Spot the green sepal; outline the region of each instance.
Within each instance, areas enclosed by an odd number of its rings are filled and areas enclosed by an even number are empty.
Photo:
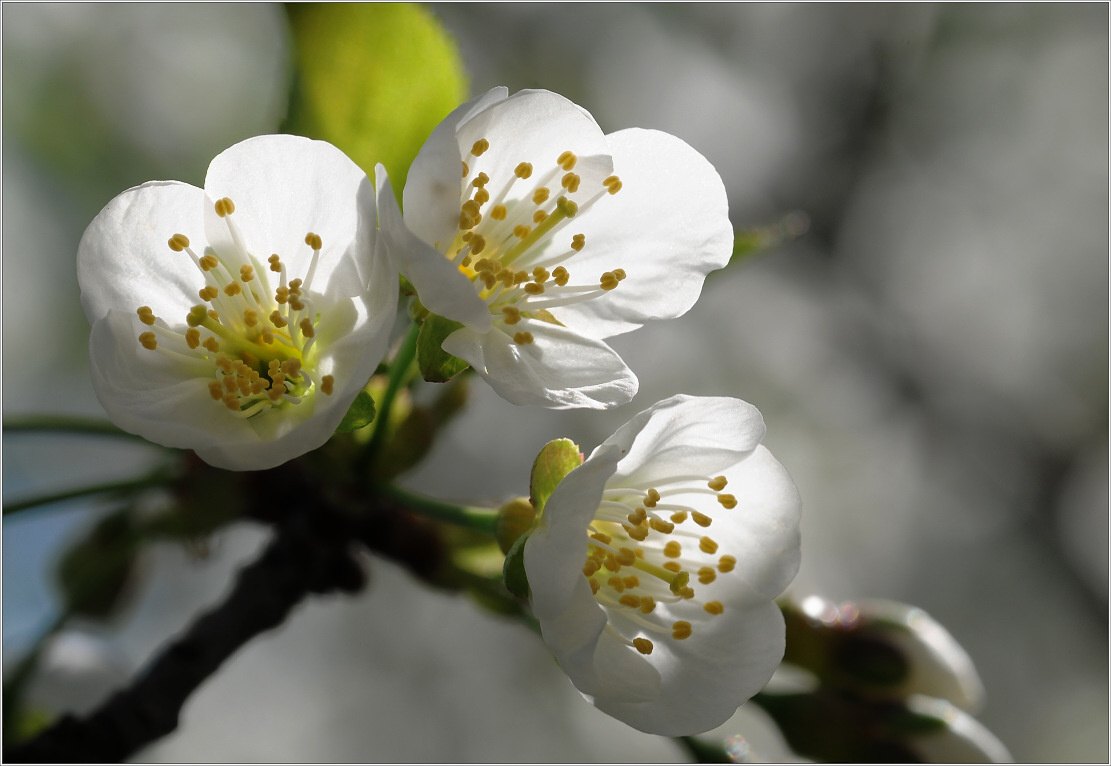
[[[374,399],[364,390],[360,390],[336,430],[337,433],[347,433],[361,429],[373,422],[376,414]]]
[[[530,479],[530,500],[536,511],[538,518],[543,512],[544,506],[560,481],[572,470],[582,464],[583,456],[576,444],[569,439],[561,438],[550,442],[544,446],[534,461]]]
[[[453,332],[464,325],[434,314],[429,314],[420,330],[417,342],[417,357],[419,369],[424,380],[431,382],[446,382],[469,367],[467,362],[444,351],[441,346],[444,340]]]
[[[522,535],[513,544],[505,558],[503,569],[503,577],[506,588],[513,594],[524,599],[529,598],[530,591],[524,564],[524,545],[529,535]]]

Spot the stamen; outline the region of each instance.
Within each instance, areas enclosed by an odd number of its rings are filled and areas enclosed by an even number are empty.
[[[138,337],[140,344],[145,348],[149,350],[153,350],[157,348],[157,340],[154,332],[143,332]]]
[[[483,137],[474,143],[471,149],[471,154],[476,157],[480,156],[489,149],[490,145],[489,141]]]
[[[648,639],[640,637],[633,639],[632,644],[641,654],[648,655],[652,653],[654,647],[652,642]]]
[[[326,395],[332,395],[334,388],[334,377],[331,375],[325,375],[321,380],[321,391]]]

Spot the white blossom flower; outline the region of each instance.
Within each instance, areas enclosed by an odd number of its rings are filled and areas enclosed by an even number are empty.
[[[638,328],[649,320],[682,316],[696,301],[707,273],[728,264],[734,239],[723,182],[708,161],[679,138],[655,130],[628,129],[605,135],[587,111],[555,93],[529,89],[510,96],[505,88],[496,88],[453,111],[432,133],[410,168],[404,192],[404,220],[396,205],[383,167],[376,172],[382,231],[398,268],[413,283],[425,308],[464,325],[445,338],[442,349],[472,365],[509,402],[561,408],[602,408],[628,403],[637,391],[637,378],[603,339]]]
[[[327,143],[286,135],[252,137],[224,151],[210,164],[204,189],[173,181],[146,183],[117,195],[92,221],[80,242],[77,259],[82,305],[91,324],[90,358],[93,387],[111,419],[122,428],[165,446],[194,449],[201,458],[218,467],[239,470],[270,468],[319,446],[330,437],[383,356],[396,309],[397,278],[378,239],[373,188],[365,174],[339,150]]]
[[[766,429],[754,406],[733,398],[704,398],[679,395],[663,401],[634,417],[561,481],[547,501],[540,522],[524,544],[524,561],[533,611],[540,623],[544,640],[576,688],[598,708],[640,730],[668,736],[690,735],[718,726],[767,683],[784,654],[784,620],[773,599],[793,580],[800,560],[800,499],[791,478],[760,442]]]

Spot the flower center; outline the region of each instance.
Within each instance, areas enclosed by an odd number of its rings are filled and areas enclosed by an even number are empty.
[[[573,282],[571,274],[563,264],[586,246],[585,234],[579,233],[567,238],[565,248],[549,248],[549,242],[560,241],[569,222],[592,207],[600,198],[617,193],[623,184],[615,174],[605,178],[588,198],[579,205],[567,196],[578,193],[583,179],[573,171],[579,160],[571,150],[561,153],[550,170],[534,176],[532,163],[520,162],[510,177],[494,179],[481,170],[479,158],[491,148],[486,138],[474,143],[469,157],[475,166],[473,170],[467,161],[462,162],[462,177],[466,183],[456,236],[442,250],[474,284],[479,295],[486,301],[496,322],[506,327],[518,324],[524,318],[557,323],[550,309],[593,299],[617,287],[627,274],[620,268],[602,273],[597,282]],[[513,332],[515,342],[524,346],[534,340],[529,331]]]
[[[720,544],[702,531],[713,523],[713,516],[690,505],[691,496],[712,495],[723,509],[734,509],[737,503],[733,495],[722,492],[728,482],[725,477],[680,476],[667,479],[646,490],[634,488],[606,488],[600,505],[587,529],[587,555],[583,571],[598,602],[609,614],[618,613],[640,629],[636,636],[622,635],[610,622],[606,629],[643,654],[650,654],[655,646],[649,636],[682,641],[694,633],[690,620],[666,620],[657,610],[658,605],[689,601],[702,606],[708,620],[724,612],[723,602],[698,596],[694,585],[710,586],[720,575],[734,571],[737,561],[736,557],[720,550]]]
[[[137,310],[140,321],[150,328],[137,337],[142,347],[167,356],[207,386],[212,399],[224,405],[233,414],[247,419],[275,407],[300,403],[315,388],[330,396],[335,380],[327,374],[317,382],[310,370],[314,368],[316,327],[320,319],[308,294],[323,242],[317,234],[309,232],[304,239],[312,254],[306,276],[288,281],[286,267],[277,253],[268,258],[268,270],[278,275],[279,285],[272,290],[267,271],[247,249],[242,234],[231,218],[236,205],[226,196],[213,203],[217,214],[227,224],[236,252],[221,254],[209,246],[200,257],[191,247],[187,236],[175,233],[167,242],[171,252],[188,254],[205,280],[198,294],[202,303],[193,306],[182,323],[172,325],[155,315],[150,307],[144,305]]]

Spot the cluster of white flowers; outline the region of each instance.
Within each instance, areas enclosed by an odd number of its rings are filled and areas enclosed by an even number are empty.
[[[696,302],[707,274],[728,264],[734,240],[723,182],[708,161],[680,139],[659,131],[632,129],[605,135],[588,112],[553,92],[495,89],[455,110],[434,130],[411,166],[400,209],[381,165],[373,182],[343,153],[327,143],[286,135],[261,136],[237,144],[212,160],[203,190],[180,182],[151,182],[126,191],[110,202],[85,231],[77,255],[82,304],[91,323],[90,356],[95,392],[115,424],[161,445],[191,449],[212,465],[233,470],[270,469],[328,441],[385,354],[397,307],[400,271],[429,312],[459,325],[443,340],[442,350],[466,362],[509,402],[560,408],[609,408],[630,402],[638,390],[637,378],[604,339],[639,328],[648,320],[679,317]],[[794,577],[799,557],[799,498],[787,473],[760,444],[765,428],[757,410],[741,400],[677,396],[636,415],[557,486],[524,549],[532,605],[547,643],[576,687],[600,709],[644,731],[673,735],[701,732],[721,723],[766,683],[783,654],[784,622],[773,600]]]

